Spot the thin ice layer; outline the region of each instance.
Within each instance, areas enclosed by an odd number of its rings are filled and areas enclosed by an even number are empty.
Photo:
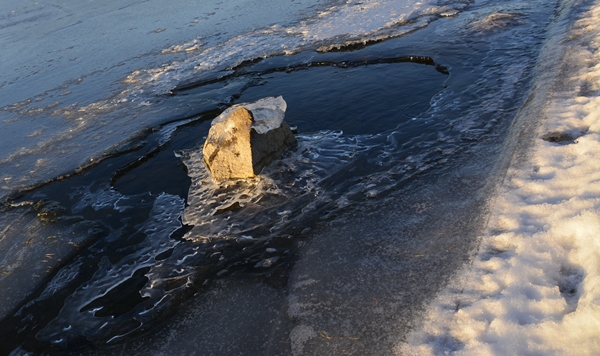
[[[95,315],[105,307],[88,308],[96,300],[103,297],[121,283],[126,283],[139,269],[156,267],[156,256],[178,244],[176,240],[170,238],[171,234],[182,226],[179,217],[183,209],[183,200],[179,197],[163,193],[156,198],[150,215],[146,222],[139,227],[137,233],[145,235],[145,239],[134,247],[135,252],[127,255],[117,262],[113,263],[105,255],[100,262],[99,267],[90,281],[80,287],[69,297],[65,300],[65,304],[58,316],[47,324],[36,336],[40,340],[49,341],[56,344],[63,344],[72,339],[83,335],[91,340],[101,340],[110,337],[109,341],[131,332],[141,326],[145,320],[143,315],[147,313],[143,306],[137,305],[132,312],[133,316],[126,314],[124,318],[116,318],[112,316],[101,316]],[[149,298],[155,308],[162,300],[163,294],[158,295],[152,294],[152,287],[153,281],[149,281],[143,296]],[[66,283],[60,279],[66,277],[60,272],[46,289],[50,288],[54,284]],[[38,300],[45,299],[44,292]],[[115,333],[121,331],[121,335]]]
[[[568,23],[569,9],[563,11],[558,27],[542,55],[541,74],[536,87],[536,95],[523,112],[530,114],[523,120],[543,119],[534,136],[533,147],[514,162],[493,206],[492,219],[472,263],[461,272],[430,306],[423,326],[411,334],[406,344],[398,345],[398,354],[514,355],[521,354],[562,355],[566,354],[589,355],[600,353],[600,191],[597,158],[600,152],[600,1],[571,11],[581,11],[573,24]],[[561,24],[569,24],[568,32]]]
[[[181,154],[192,182],[188,198],[189,206],[184,214],[183,223],[195,226],[186,237],[191,239],[227,238],[243,235],[252,235],[257,227],[272,228],[264,222],[272,220],[267,213],[273,208],[273,216],[281,217],[272,225],[280,227],[302,216],[294,212],[298,205],[307,200],[313,206],[329,201],[333,206],[342,207],[354,201],[381,197],[402,180],[441,164],[463,150],[465,142],[474,142],[499,133],[498,122],[514,108],[514,98],[519,96],[529,67],[536,61],[531,55],[516,63],[511,53],[524,53],[538,45],[527,26],[509,25],[511,40],[507,40],[506,32],[492,32],[471,28],[470,37],[490,43],[489,56],[494,57],[499,64],[491,69],[484,63],[472,63],[474,83],[463,86],[454,85],[432,98],[430,110],[421,117],[403,122],[394,130],[376,135],[363,135],[351,136],[336,132],[322,132],[298,137],[298,148],[271,169],[267,168],[256,180],[215,184],[207,173],[200,149],[188,150]],[[312,198],[303,193],[312,191]],[[302,175],[297,177],[289,172]],[[289,177],[281,173],[288,172]]]
[[[350,166],[356,158],[370,148],[365,137],[344,137],[341,132],[326,131],[310,135],[297,135],[298,147],[281,160],[274,162],[263,170],[262,174],[253,179],[217,181],[212,179],[203,159],[201,147],[179,153],[188,169],[188,174],[192,180],[188,197],[188,205],[182,217],[183,224],[195,226],[184,238],[192,240],[199,240],[219,238],[249,238],[261,231],[262,236],[279,233],[287,226],[311,215],[317,207],[329,202],[332,197],[323,182]]]
[[[38,288],[41,282],[51,274],[54,269],[61,261],[77,253],[79,246],[87,243],[92,240],[97,232],[94,224],[77,217],[64,221],[48,223],[57,218],[58,214],[54,215],[52,211],[38,213],[28,207],[22,207],[0,214],[0,223],[2,227],[0,238],[0,292],[0,319],[7,317],[24,299]]]
[[[278,24],[231,38],[218,46],[207,47],[190,55],[187,59],[163,65],[159,68],[135,71],[127,78],[128,82],[150,88],[152,92],[162,93],[172,89],[180,82],[190,78],[196,79],[210,77],[221,71],[226,71],[245,61],[277,55],[291,54],[306,50],[326,51],[348,45],[365,43],[395,37],[425,26],[436,18],[455,11],[461,10],[466,7],[468,1],[451,1],[440,4],[436,1],[382,0],[380,1],[348,1],[340,5],[332,6],[309,17],[292,26],[282,26]],[[196,48],[201,38],[189,41],[189,48]],[[179,49],[185,51],[186,45]]]
[[[471,1],[461,0],[444,2],[395,0],[362,2],[350,1],[331,6],[316,0],[313,13],[291,11],[299,6],[311,7],[307,1],[293,2],[294,6],[269,4],[269,9],[276,5],[275,11],[264,11],[262,6],[228,7],[222,2],[207,5],[200,16],[186,18],[189,9],[183,6],[166,18],[162,11],[160,20],[150,21],[156,10],[167,6],[159,0],[152,0],[152,5],[138,4],[122,7],[109,3],[102,5],[93,16],[76,4],[64,4],[60,9],[41,4],[21,7],[13,3],[8,9],[16,9],[7,17],[16,36],[27,34],[22,29],[31,19],[26,15],[40,16],[43,29],[37,32],[32,47],[30,39],[10,42],[11,48],[43,48],[54,55],[40,58],[49,62],[50,71],[45,70],[46,62],[22,61],[22,56],[9,56],[5,59],[23,75],[0,82],[0,88],[12,89],[12,93],[28,93],[31,97],[23,97],[3,107],[8,116],[3,122],[3,131],[12,132],[0,144],[5,155],[0,160],[0,196],[76,169],[101,157],[101,153],[114,148],[140,129],[172,120],[174,112],[180,117],[191,116],[201,111],[196,106],[205,105],[205,110],[213,109],[215,103],[224,102],[237,93],[226,88],[213,91],[190,107],[166,104],[163,95],[182,83],[217,78],[244,61],[317,49],[324,51],[337,47],[395,37],[425,26],[434,19],[462,9]],[[88,58],[96,47],[120,48],[99,63],[95,58]],[[95,30],[121,15],[129,21],[119,21],[108,33]],[[189,39],[187,27],[200,27],[198,38]],[[152,52],[163,53],[165,59],[139,54]],[[31,92],[39,83],[44,84],[44,93]],[[159,27],[167,19],[179,25]],[[165,42],[163,50],[156,48],[157,38]],[[85,19],[74,24],[67,20],[78,16]],[[123,78],[115,92],[111,84]],[[25,63],[34,63],[34,69],[19,66]],[[65,26],[57,29],[62,23],[53,20],[60,17]],[[21,49],[5,53],[28,53]],[[173,35],[182,43],[173,45]],[[157,62],[164,62],[161,66],[148,68]],[[55,89],[49,89],[47,82],[53,83]],[[18,85],[35,81],[36,85]],[[65,82],[56,82],[56,77],[63,78]],[[76,34],[68,31],[81,30]],[[89,34],[102,33],[96,37]]]

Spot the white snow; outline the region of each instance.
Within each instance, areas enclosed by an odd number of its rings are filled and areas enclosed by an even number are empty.
[[[534,90],[545,103],[539,117],[543,118],[534,135],[535,141],[525,157],[513,162],[495,200],[491,205],[491,219],[471,263],[459,272],[428,308],[422,325],[408,336],[407,341],[398,345],[397,354],[410,355],[453,354],[466,355],[600,355],[600,170],[597,163],[600,152],[600,1],[596,1],[582,12],[563,37],[551,39],[541,58],[540,70],[555,69],[541,75]],[[558,59],[553,56],[562,53]]]

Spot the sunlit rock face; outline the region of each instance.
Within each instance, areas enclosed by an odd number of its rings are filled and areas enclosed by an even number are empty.
[[[250,178],[260,173],[262,169],[274,159],[279,158],[288,145],[297,142],[288,125],[283,120],[286,108],[286,104],[282,97],[269,97],[253,103],[237,105],[227,110],[213,121],[206,141],[203,150],[204,159],[215,180],[243,178]]]

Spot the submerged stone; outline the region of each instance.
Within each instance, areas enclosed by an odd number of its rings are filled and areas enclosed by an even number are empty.
[[[213,121],[203,149],[204,159],[215,180],[255,177],[264,167],[283,153],[287,146],[295,142],[296,140],[289,127],[283,120],[286,104],[282,97],[273,97],[260,100],[254,103],[237,105],[227,110]]]

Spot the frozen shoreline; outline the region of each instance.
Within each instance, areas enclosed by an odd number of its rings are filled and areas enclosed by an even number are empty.
[[[596,163],[600,148],[600,1],[595,1],[590,6],[577,1],[561,9],[548,42],[540,57],[539,74],[530,98],[517,119],[515,130],[520,131],[515,155],[495,200],[491,202],[491,219],[471,263],[463,268],[428,308],[422,324],[396,349],[399,354],[417,355],[439,354],[490,355],[537,354],[598,354],[600,350],[600,246],[600,174]]]
[[[5,341],[0,349],[18,352],[45,350],[75,351],[81,341],[99,344],[98,354],[218,353],[279,354],[366,354],[390,354],[421,316],[424,305],[434,298],[455,270],[464,266],[488,217],[478,213],[505,174],[493,174],[509,126],[532,83],[532,73],[556,2],[512,0],[498,4],[488,0],[478,2],[452,18],[436,21],[412,35],[366,47],[363,52],[325,54],[326,59],[386,58],[392,53],[423,53],[454,69],[446,90],[428,89],[442,84],[411,64],[411,69],[369,67],[369,72],[315,67],[306,72],[269,75],[268,82],[241,90],[252,78],[243,76],[206,95],[197,90],[150,102],[138,110],[150,115],[216,95],[219,99],[240,91],[239,101],[249,101],[281,91],[298,105],[323,106],[320,111],[297,110],[304,117],[319,118],[319,125],[340,129],[339,122],[347,123],[350,130],[321,132],[318,125],[300,119],[309,149],[299,149],[282,172],[306,172],[302,165],[310,164],[311,174],[292,175],[294,192],[285,200],[290,209],[268,204],[259,214],[236,209],[244,200],[205,199],[199,194],[172,188],[174,181],[186,189],[192,169],[180,170],[172,152],[185,153],[205,131],[201,123],[176,130],[177,120],[150,135],[142,150],[111,157],[87,172],[28,192],[18,203],[44,198],[64,208],[65,214],[100,224],[96,243],[85,248],[54,276],[40,296],[26,298],[34,286],[12,270],[3,280],[23,294],[10,303],[24,305],[0,326]],[[171,233],[167,227],[178,226],[182,207],[179,197],[211,211],[205,217],[196,209],[193,230],[203,223],[219,233],[231,227],[239,239],[203,245],[200,240],[177,243],[186,230]],[[5,242],[20,247],[21,240],[37,252],[22,255],[47,263],[49,256],[62,259],[42,242],[59,234],[45,232],[58,224],[44,225],[36,210],[27,210],[29,218],[43,226],[31,236],[41,243],[30,244],[17,223],[10,227],[18,239]],[[269,58],[256,66],[259,79],[267,77],[258,69],[280,67],[281,62],[299,63],[315,54]],[[427,112],[408,115],[398,98],[415,98]],[[316,82],[333,96],[303,93]],[[279,238],[264,242],[259,237],[268,233],[287,232]],[[360,105],[354,108],[346,104],[346,89]],[[107,114],[117,121],[129,108]],[[165,315],[175,314],[166,327],[159,328]],[[131,295],[113,306],[113,295]],[[320,210],[318,203],[332,201],[331,209]],[[334,104],[317,105],[320,95]],[[168,216],[159,209],[172,201]],[[142,126],[145,115],[130,118]],[[23,273],[29,273],[29,264],[20,261]],[[427,83],[427,90],[420,90],[415,82]],[[395,122],[396,129],[385,128],[386,121]],[[71,230],[60,241],[70,242]],[[398,80],[404,76],[414,77],[412,81]],[[153,144],[166,145],[154,152]],[[193,168],[204,167],[201,158]],[[142,157],[148,160],[131,168]],[[401,96],[401,87],[411,92]],[[8,314],[14,307],[3,306]],[[505,173],[509,159],[502,163]],[[179,120],[187,116],[177,111]]]

